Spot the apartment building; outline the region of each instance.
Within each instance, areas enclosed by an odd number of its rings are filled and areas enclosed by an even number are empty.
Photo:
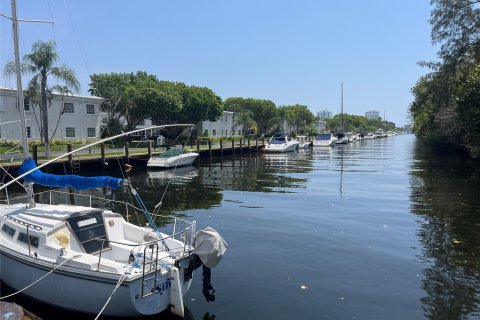
[[[55,139],[79,139],[86,140],[99,138],[99,109],[102,98],[90,96],[68,95],[64,96],[55,94],[48,107],[49,129],[49,136]],[[5,140],[20,140],[20,118],[19,109],[17,105],[17,94],[16,89],[0,87],[0,139]],[[33,104],[27,99],[24,100],[25,109],[27,138],[35,140],[40,140],[41,115],[39,106]]]

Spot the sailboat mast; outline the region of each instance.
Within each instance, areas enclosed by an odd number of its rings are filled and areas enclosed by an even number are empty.
[[[19,45],[18,36],[18,22],[17,15],[16,0],[11,0],[12,14],[13,34],[14,42],[15,64],[16,72],[17,94],[17,99],[19,108],[20,118],[20,123],[22,142],[23,150],[25,158],[29,158],[29,150],[28,139],[26,129],[26,120],[24,106],[24,101],[22,85],[20,63]]]
[[[341,84],[341,128],[343,134],[344,131],[344,124],[343,107],[343,81]]]

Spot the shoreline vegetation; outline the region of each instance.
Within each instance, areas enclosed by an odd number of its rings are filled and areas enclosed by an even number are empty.
[[[419,62],[419,65],[429,68],[431,72],[421,77],[412,89],[414,99],[410,106],[409,110],[413,123],[412,129],[416,136],[430,144],[437,150],[444,152],[455,150],[457,154],[464,154],[473,159],[480,159],[480,1],[464,0],[431,0],[432,7],[430,23],[432,27],[431,37],[433,45],[439,45],[438,57],[440,61],[432,62]]]

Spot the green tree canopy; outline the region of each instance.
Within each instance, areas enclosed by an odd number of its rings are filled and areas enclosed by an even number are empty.
[[[156,77],[145,72],[125,73],[95,74],[91,75],[90,93],[105,99],[101,106],[102,110],[108,113],[108,118],[107,122],[115,128],[128,131],[132,130],[145,119],[151,119],[154,124],[195,123],[205,120],[215,121],[222,115],[223,105],[220,97],[208,88],[192,86],[188,86],[183,83],[164,81],[159,81]],[[108,134],[117,133],[113,131]]]
[[[286,121],[289,126],[294,134],[302,134],[306,133],[308,129],[315,119],[314,115],[312,113],[307,106],[303,105],[295,104],[297,105],[285,106],[284,108]]]
[[[480,65],[480,2],[473,0],[431,0],[433,6],[430,21],[432,28],[432,39],[435,44],[440,44],[439,56],[442,60],[437,63],[421,63],[434,68],[432,72],[420,78],[412,89],[414,99],[409,108],[410,114],[413,121],[413,130],[417,136],[427,139],[438,144],[447,144],[468,150],[472,157],[480,157],[480,140],[479,136],[480,120],[480,82],[478,77]]]
[[[245,98],[233,97],[225,100],[224,105],[225,110],[239,113],[242,112],[249,111],[251,119],[254,121],[258,131],[257,134],[265,134],[270,130],[271,120],[277,116],[277,109],[275,105],[272,101],[268,100],[255,99],[251,98]]]
[[[395,130],[395,124],[392,122],[383,121],[382,119],[368,119],[363,116],[356,115],[352,115],[344,113],[343,117],[344,119],[344,132],[353,132],[357,133],[366,134],[369,132],[374,132],[380,129],[387,131],[391,131]],[[328,129],[334,131],[341,131],[341,114],[337,114],[332,118],[326,120]]]

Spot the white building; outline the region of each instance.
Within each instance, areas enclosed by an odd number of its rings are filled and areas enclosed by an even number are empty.
[[[325,130],[326,128],[326,122],[324,121],[318,121],[317,120],[316,125],[317,132],[321,132]]]
[[[370,110],[370,111],[365,112],[365,117],[368,119],[379,119],[380,115],[379,111],[374,110]]]
[[[48,108],[49,128],[49,136],[55,139],[94,139],[99,138],[99,108],[102,98],[91,96],[67,96],[55,95]],[[19,110],[17,106],[17,94],[16,89],[6,88],[0,88],[0,138],[3,140],[21,140],[20,129],[20,120]],[[27,133],[27,137],[34,140],[40,140],[40,127],[41,119],[39,106],[34,106],[25,98],[25,110]]]
[[[99,112],[100,105],[103,99],[99,97],[71,95],[65,96],[55,95],[48,109],[49,127],[49,136],[55,139],[99,139],[102,127],[106,126],[107,114],[103,112]],[[4,88],[0,87],[0,140],[17,141],[21,140],[20,129],[20,117],[16,102],[17,100],[16,89]],[[196,124],[195,127],[198,136],[206,135],[212,137],[219,136],[233,136],[242,135],[243,126],[235,124],[235,112],[224,111],[222,116],[216,122],[208,121],[203,121]],[[35,140],[40,140],[40,127],[41,119],[39,110],[39,106],[33,106],[29,101],[25,100],[25,114],[27,122],[27,138]],[[152,126],[152,121],[146,118],[144,122],[137,126],[137,129],[144,128]],[[152,132],[147,132],[147,135],[152,135]],[[60,114],[62,108],[64,112]]]
[[[332,117],[332,112],[328,110],[323,110],[319,112],[317,112],[317,116],[321,119],[331,119]]]
[[[222,115],[218,120],[214,122],[210,121],[203,121],[196,124],[195,128],[197,132],[197,136],[207,136],[212,137],[219,136],[217,137],[226,136],[237,136],[242,135],[243,126],[235,124],[235,113],[228,111],[224,111]]]

